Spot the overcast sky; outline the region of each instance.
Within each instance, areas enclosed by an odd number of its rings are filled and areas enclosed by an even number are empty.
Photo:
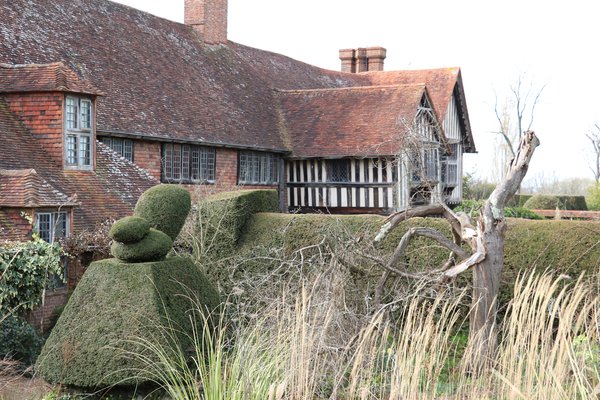
[[[540,137],[541,145],[534,156],[528,178],[592,177],[588,161],[591,155],[585,134],[600,120],[600,63],[598,18],[600,10],[600,2],[585,0],[560,1],[516,0],[495,1],[437,0],[421,1],[387,0],[230,0],[229,5],[228,36],[230,40],[250,46],[275,52],[328,69],[339,69],[338,49],[381,45],[388,49],[385,70],[461,66],[471,122],[479,155],[466,155],[466,172],[472,172],[483,178],[491,176],[498,126],[494,112],[495,97],[502,101],[520,74],[532,85],[535,93],[545,85],[536,110],[532,127]],[[117,0],[123,3],[178,22],[183,22],[183,0]]]

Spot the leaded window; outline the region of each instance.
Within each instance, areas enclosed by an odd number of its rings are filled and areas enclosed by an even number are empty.
[[[457,142],[453,144],[450,144],[450,146],[452,153],[445,156],[444,161],[442,164],[442,177],[443,181],[446,186],[454,186],[458,185],[459,181],[458,170],[458,159],[460,150],[460,146]]]
[[[101,142],[109,147],[115,152],[122,157],[128,160],[133,162],[133,140],[129,139],[121,138],[107,137],[103,137],[99,139]]]
[[[93,110],[93,104],[90,99],[73,96],[67,96],[65,102],[65,164],[70,167],[74,167],[86,169],[92,167]]]
[[[215,149],[211,147],[182,144],[165,143],[162,147],[162,167],[161,173],[163,182],[174,183],[212,183],[215,179],[215,162],[216,156]]]
[[[326,160],[327,176],[327,180],[331,182],[350,182],[350,159],[337,159],[335,160]]]
[[[418,151],[413,152],[412,158],[411,160],[413,172],[413,182],[434,181],[438,181],[439,150],[438,148],[434,147],[424,148]]]
[[[279,168],[278,168],[280,157],[272,153],[251,151],[241,151],[239,155],[239,164],[238,183],[245,185],[270,185],[278,183],[279,179]]]

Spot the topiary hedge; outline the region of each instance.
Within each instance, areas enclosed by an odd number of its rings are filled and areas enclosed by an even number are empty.
[[[260,189],[256,190],[242,190],[220,193],[203,199],[195,204],[175,247],[191,251],[196,259],[204,262],[229,256],[233,252],[247,222],[254,213],[261,212],[277,212],[279,207],[277,191],[270,189]]]
[[[588,209],[586,203],[585,196],[567,196],[545,195],[534,195],[524,203],[523,207],[534,210],[536,209],[543,210],[554,210],[558,208],[562,210],[582,210],[584,211]]]
[[[174,344],[164,333],[171,333],[180,347],[186,350],[190,345],[189,333],[192,332],[188,317],[191,306],[189,296],[196,296],[208,310],[216,309],[219,305],[219,296],[207,279],[189,258],[174,257],[161,262],[127,263],[114,259],[103,260],[92,263],[77,286],[38,358],[35,371],[49,382],[84,387],[104,387],[112,385],[136,384],[146,381],[142,372],[146,364],[132,354],[144,355],[152,363],[158,362],[157,355],[146,352],[140,342],[149,341],[168,350]]]

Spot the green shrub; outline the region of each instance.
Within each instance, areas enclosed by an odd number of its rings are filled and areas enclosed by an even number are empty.
[[[53,281],[49,277],[54,275],[62,276],[63,267],[60,248],[57,244],[52,245],[38,238],[34,238],[34,240],[20,243],[4,243],[0,247],[0,320],[3,316],[16,312],[20,314],[25,311],[33,309],[41,303],[44,287],[52,287]]]
[[[600,271],[600,222],[509,219],[505,245],[505,267],[503,271],[500,297],[503,305],[512,298],[513,284],[519,273],[535,269],[541,272],[550,269],[554,272],[575,277],[584,272],[592,276]],[[254,273],[263,274],[278,266],[277,261],[269,265],[270,257],[276,248],[278,257],[291,257],[296,250],[318,244],[324,240],[335,244],[339,238],[331,234],[335,227],[361,239],[361,243],[371,241],[386,218],[379,216],[327,216],[314,214],[300,215],[258,213],[251,218],[240,241],[241,245],[236,254],[243,260],[237,268],[240,277]],[[411,243],[406,254],[406,269],[410,271],[427,271],[442,265],[448,256],[447,250],[428,239],[419,238]],[[386,258],[390,256],[404,233],[412,226],[422,226],[436,228],[450,238],[449,226],[444,219],[416,218],[402,223],[388,236],[382,245],[382,257]],[[218,277],[219,285],[226,287],[229,276],[225,276],[219,271],[210,272]],[[375,277],[373,281],[365,281],[365,285],[374,287],[381,271],[372,271]],[[459,284],[470,280],[470,272],[460,275]],[[304,257],[308,259],[319,251],[313,249],[313,253],[304,250]],[[238,283],[235,279],[230,285]]]
[[[36,372],[50,382],[85,387],[101,387],[139,383],[147,380],[142,371],[145,364],[131,354],[144,354],[139,341],[155,342],[157,346],[189,348],[191,331],[188,311],[191,307],[190,296],[210,310],[216,310],[220,303],[219,297],[213,286],[189,258],[172,257],[164,261],[143,263],[125,263],[115,259],[100,260],[92,263],[77,286],[44,346],[36,365]],[[172,340],[163,336],[166,327],[171,327],[178,335]],[[155,361],[149,353],[149,362]]]
[[[520,218],[538,220],[543,218],[534,212],[529,209],[522,207],[507,207],[503,210],[506,217],[515,218]]]
[[[454,212],[464,212],[472,218],[478,217],[480,209],[484,206],[485,200],[463,200],[458,206],[454,208]],[[533,212],[529,209],[522,207],[504,207],[504,213],[506,217],[518,218],[533,219],[543,219],[539,215]]]
[[[507,206],[516,208],[520,207],[524,207],[524,205],[533,195],[516,194],[507,202]]]
[[[147,219],[135,216],[128,216],[116,221],[109,230],[109,237],[114,240],[125,244],[138,242],[144,238],[148,233],[150,229],[150,224]]]
[[[600,211],[600,183],[596,183],[588,188],[586,199],[586,201],[590,210],[599,211]]]
[[[9,359],[19,361],[25,366],[33,365],[41,349],[43,342],[42,338],[30,324],[22,318],[14,315],[10,315],[0,319],[0,359]]]
[[[544,195],[535,195],[526,201],[523,207],[530,209],[551,210],[558,208],[562,210],[587,210],[587,205],[584,196],[566,196]]]
[[[184,225],[186,218],[191,208],[191,197],[189,193],[183,186],[165,184],[155,186],[145,191],[139,198],[134,210],[134,215],[145,219],[150,222],[151,226],[167,234],[174,241]]]
[[[495,188],[497,186],[493,183],[480,181],[474,178],[472,174],[465,174],[463,177],[463,198],[469,200],[478,200],[487,199]]]

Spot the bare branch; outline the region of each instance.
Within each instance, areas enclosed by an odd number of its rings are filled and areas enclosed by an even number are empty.
[[[533,103],[531,110],[531,117],[530,122],[527,128],[527,131],[531,130],[532,125],[534,120],[535,110],[536,107],[539,101],[539,99],[542,93],[546,86],[546,84],[544,84],[539,91],[538,91]]]

